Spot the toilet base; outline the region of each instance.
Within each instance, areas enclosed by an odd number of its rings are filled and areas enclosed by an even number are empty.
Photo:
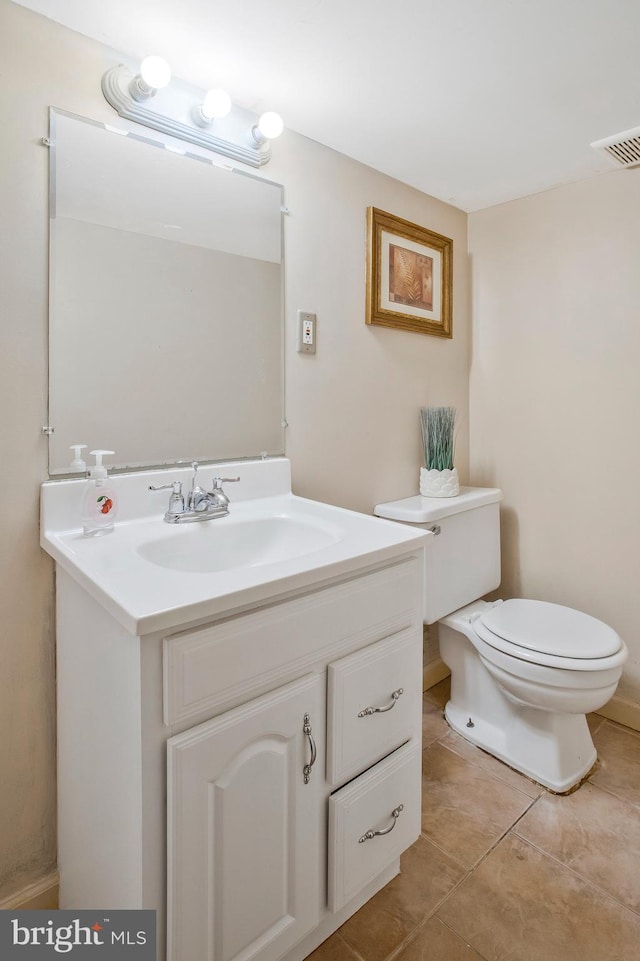
[[[445,708],[445,717],[452,729],[470,742],[526,776],[558,794],[570,793],[588,774],[598,758],[584,715],[561,714],[524,707],[517,711],[511,711],[508,725],[499,726],[476,714],[471,714],[449,701]]]

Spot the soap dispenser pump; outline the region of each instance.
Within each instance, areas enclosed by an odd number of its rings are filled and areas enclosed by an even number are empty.
[[[117,504],[115,492],[107,477],[107,470],[102,461],[103,456],[113,455],[114,451],[102,450],[94,450],[89,453],[96,458],[96,464],[90,468],[89,475],[83,499],[82,514],[83,533],[87,536],[99,536],[113,531],[115,518],[117,510]]]
[[[86,463],[82,457],[81,451],[85,449],[87,445],[83,444],[72,444],[69,449],[74,451],[74,457],[70,464],[70,470],[76,472],[86,472],[87,467]]]

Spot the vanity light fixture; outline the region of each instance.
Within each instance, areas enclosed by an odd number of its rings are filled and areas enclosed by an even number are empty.
[[[251,112],[232,106],[229,95],[220,89],[211,90],[205,94],[201,90],[171,76],[169,65],[160,57],[148,57],[142,64],[138,73],[124,62],[107,70],[102,78],[102,91],[105,98],[121,117],[144,125],[162,133],[254,167],[261,167],[270,160],[270,140],[280,135],[283,129],[282,117],[270,111],[258,118]]]
[[[167,61],[159,56],[147,56],[140,65],[140,71],[131,81],[129,85],[129,91],[134,100],[141,102],[145,101],[156,95],[157,91],[167,86],[171,80],[171,70]]]

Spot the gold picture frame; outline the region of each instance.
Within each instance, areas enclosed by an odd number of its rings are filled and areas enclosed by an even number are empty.
[[[452,265],[453,243],[451,239],[374,207],[368,207],[367,215],[366,323],[452,338]]]

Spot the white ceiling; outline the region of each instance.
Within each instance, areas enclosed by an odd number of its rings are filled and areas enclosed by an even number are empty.
[[[273,108],[282,114],[287,127],[463,209],[475,210],[614,169],[589,147],[591,142],[640,125],[640,0],[234,0],[16,0],[23,5],[137,59],[154,52],[166,56],[175,75],[202,88],[224,86],[238,105],[257,112]]]

